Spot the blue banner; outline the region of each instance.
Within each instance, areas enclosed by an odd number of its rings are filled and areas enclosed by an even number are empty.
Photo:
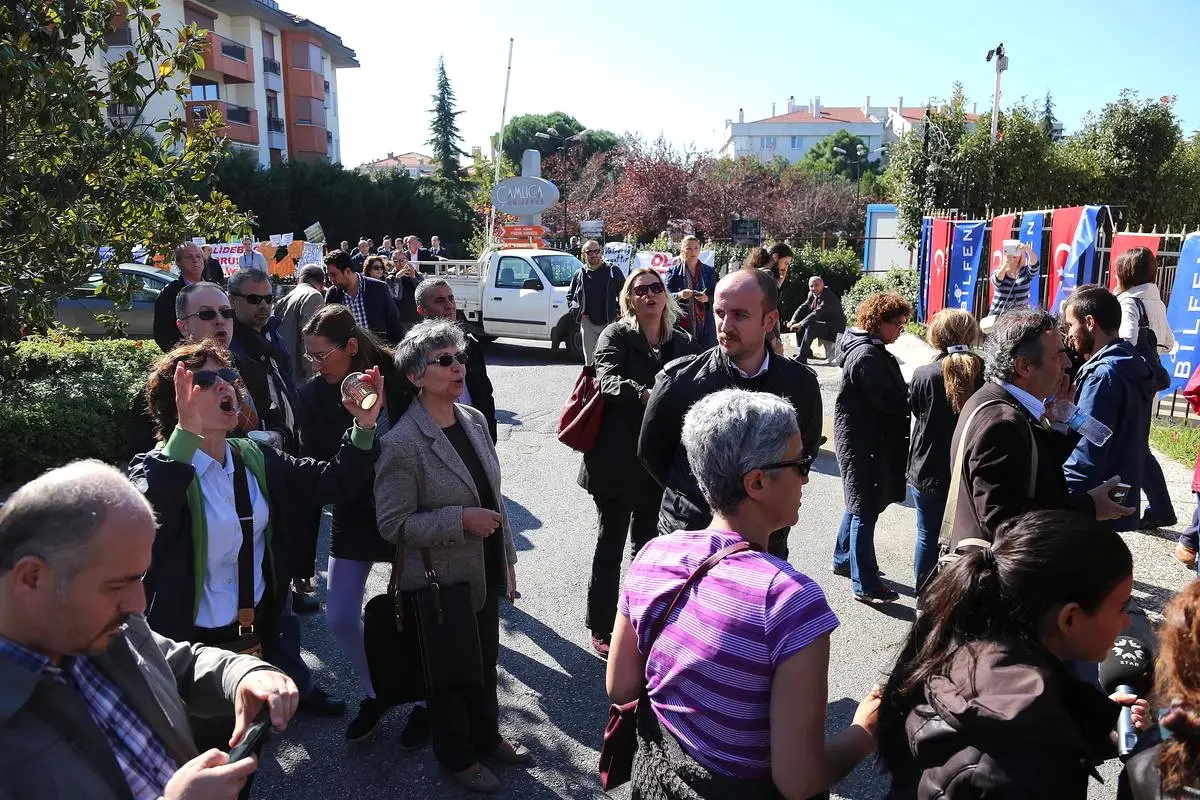
[[[986,221],[954,222],[950,259],[950,264],[947,284],[948,294],[947,307],[973,311],[974,297],[984,236],[987,226]]]
[[[1021,214],[1019,240],[1030,246],[1039,263],[1038,269],[1034,274],[1030,286],[1030,301],[1031,307],[1040,307],[1040,274],[1044,260],[1042,252],[1044,213],[1037,213]]]
[[[1178,344],[1175,352],[1161,356],[1164,365],[1172,376],[1172,383],[1167,391],[1183,391],[1196,365],[1196,351],[1200,341],[1200,233],[1192,233],[1186,237],[1182,245],[1167,311],[1167,320]]]
[[[929,273],[930,239],[932,228],[932,217],[923,217],[922,222],[918,254],[918,284],[916,318],[920,322],[926,322],[926,314],[927,296],[929,285]]]
[[[1056,292],[1049,310],[1055,314],[1061,314],[1066,301],[1078,285],[1091,284],[1097,234],[1097,217],[1101,206],[1084,206],[1080,215],[1072,242],[1068,251]]]

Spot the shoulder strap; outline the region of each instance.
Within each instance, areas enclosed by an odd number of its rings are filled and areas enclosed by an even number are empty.
[[[1138,324],[1139,328],[1145,328],[1149,327],[1149,322],[1143,301],[1139,298],[1133,298],[1135,303],[1137,306],[1139,314],[1139,320]]]
[[[965,424],[953,457],[950,484],[948,490],[946,507],[939,533],[939,546],[942,551],[948,550],[953,537],[954,525],[957,509],[957,501],[963,474],[963,464],[965,444],[968,439],[972,424],[979,413],[985,408],[999,404],[1007,404],[1006,400],[998,398],[982,403],[973,410]],[[1031,449],[1031,467],[1027,492],[1029,497],[1033,497],[1035,492],[1038,467],[1038,456],[1036,443],[1033,439],[1033,431],[1026,418],[1022,413],[1021,417],[1029,430]]]
[[[686,600],[686,596],[690,588],[696,584],[700,579],[718,563],[728,556],[754,548],[749,542],[742,540],[722,548],[711,555],[686,579],[682,586],[678,589],[664,613],[652,626],[647,642],[647,654],[657,638],[661,635],[671,614],[680,603]]]
[[[253,508],[250,496],[246,469],[237,446],[231,446],[229,450],[234,469],[233,479],[234,483],[235,506],[242,532],[242,541],[238,557],[238,615],[239,635],[253,632],[255,619],[254,584],[254,549],[253,545],[254,531]]]

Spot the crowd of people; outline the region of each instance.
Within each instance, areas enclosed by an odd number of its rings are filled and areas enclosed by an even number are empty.
[[[614,704],[638,700],[634,798],[819,797],[873,753],[891,781],[888,798],[1085,797],[1094,766],[1116,754],[1113,736],[1123,707],[1142,737],[1122,776],[1121,796],[1138,800],[1200,792],[1199,590],[1194,584],[1167,607],[1153,691],[1102,690],[1097,670],[1127,627],[1134,565],[1120,532],[1168,524],[1175,516],[1148,443],[1157,349],[1172,346],[1148,250],[1130,250],[1115,265],[1121,295],[1090,285],[1073,292],[1060,319],[1035,308],[998,306],[987,335],[967,311],[941,310],[928,323],[936,359],[906,382],[890,349],[914,314],[904,297],[884,291],[865,298],[847,330],[839,299],[817,276],[792,319],[782,325],[778,294],[793,255],[785,243],[763,251],[721,277],[698,260],[699,242],[688,236],[676,268],[619,271],[590,240],[568,295],[603,402],[600,433],[580,464],[578,482],[595,500],[597,531],[584,619]],[[347,705],[315,682],[302,657],[298,613],[320,612],[314,580],[323,507],[332,506],[324,620],[364,695],[344,734],[362,742],[396,703],[381,691],[362,618],[368,577],[376,564],[392,565],[390,590],[456,631],[453,661],[426,622],[417,622],[425,678],[399,740],[404,749],[430,744],[436,760],[462,789],[489,794],[502,786],[491,766],[529,764],[531,749],[502,735],[497,680],[501,604],[519,599],[516,549],[503,495],[494,394],[481,344],[459,326],[452,286],[412,264],[448,257],[440,242],[385,237],[379,249],[367,238],[300,269],[295,287],[280,300],[251,250],[222,287],[196,244],[176,248],[180,277],[160,297],[154,332],[162,350],[131,410],[128,471],[83,461],[53,471],[17,490],[0,513],[0,797],[227,798],[248,795],[257,755],[229,760],[262,710],[278,731],[295,712],[340,718]],[[880,513],[910,494],[917,509],[913,571],[919,613],[882,687],[869,688],[846,728],[826,737],[830,639],[839,622],[822,588],[788,561],[788,533],[801,517],[804,487],[826,437],[812,343],[843,367],[832,417],[845,506],[830,565],[863,604],[890,604],[900,596],[879,570],[873,536]],[[1003,304],[1020,294],[1028,254],[992,274]],[[801,353],[785,358],[780,331],[797,332]],[[1181,544],[1180,559],[1195,558],[1195,535]],[[627,540],[634,558],[621,582]]]

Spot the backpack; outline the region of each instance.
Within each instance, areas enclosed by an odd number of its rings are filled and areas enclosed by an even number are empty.
[[[1171,375],[1163,365],[1159,354],[1157,336],[1149,324],[1148,317],[1142,300],[1134,298],[1139,314],[1137,334],[1135,347],[1152,371],[1156,393],[1167,390],[1171,384]]]

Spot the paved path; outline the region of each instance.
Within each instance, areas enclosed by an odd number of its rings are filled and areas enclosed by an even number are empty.
[[[490,372],[496,388],[505,497],[519,548],[518,578],[524,598],[502,612],[500,697],[503,725],[532,746],[538,763],[529,769],[500,768],[501,798],[602,798],[595,775],[596,758],[607,711],[603,663],[591,655],[583,619],[584,599],[595,535],[594,505],[574,481],[580,458],[553,438],[557,413],[579,369],[545,347],[501,341],[491,349]],[[914,614],[911,583],[915,521],[913,508],[893,505],[880,519],[876,538],[880,564],[904,597],[883,611],[853,602],[847,581],[830,575],[828,566],[842,509],[841,485],[832,452],[823,452],[816,463],[790,543],[792,563],[822,585],[842,624],[833,635],[829,683],[829,730],[847,725],[858,700],[889,666]],[[368,743],[350,746],[343,738],[344,722],[298,717],[288,732],[270,745],[254,792],[258,798],[457,798],[470,796],[449,784],[428,750],[402,754],[396,744],[405,713],[395,710]],[[1173,535],[1127,534],[1135,560],[1135,596],[1153,614],[1191,575],[1172,558]],[[357,704],[361,693],[319,616],[304,619],[305,654],[324,685]],[[882,797],[887,783],[866,763],[835,788],[834,798],[869,800]],[[1190,517],[1194,501],[1190,491],[1190,470],[1163,459],[1180,518]],[[926,357],[918,341],[906,340],[895,346],[907,374]],[[827,415],[831,413],[840,371],[818,366]],[[1093,785],[1092,798],[1115,798],[1115,766],[1104,769],[1108,786]],[[384,590],[386,571],[377,566],[369,590],[371,594]]]

